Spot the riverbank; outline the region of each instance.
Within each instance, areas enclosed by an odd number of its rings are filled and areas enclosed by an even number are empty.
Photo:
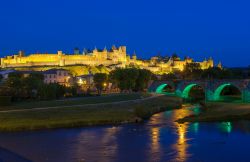
[[[226,121],[245,120],[250,120],[250,103],[231,103],[213,102],[209,102],[211,103],[207,103],[202,109],[201,107],[201,113],[196,115],[188,116],[181,119],[177,120],[179,123],[190,122],[215,122]]]
[[[177,108],[181,106],[181,100],[175,97],[159,96],[152,96],[147,98],[128,101],[121,101],[108,103],[98,104],[75,105],[60,108],[60,106],[55,108],[41,109],[28,109],[20,111],[5,111],[0,113],[0,131],[10,131],[33,130],[41,129],[62,128],[78,127],[95,125],[116,124],[137,122],[149,117],[154,114],[158,112],[165,111],[169,109]]]
[[[105,103],[113,102],[124,101],[140,99],[148,97],[152,96],[150,95],[152,94],[142,93],[133,93],[129,94],[123,93],[125,94],[112,94],[100,96],[83,97],[71,98],[59,100],[39,101],[29,101],[12,103],[11,105],[7,106],[0,106],[0,111],[12,110],[31,109],[39,108],[52,107],[56,107],[80,105],[90,104]]]

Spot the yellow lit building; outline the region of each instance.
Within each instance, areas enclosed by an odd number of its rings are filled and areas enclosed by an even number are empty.
[[[108,67],[128,67],[132,66],[144,69],[147,69],[157,74],[169,73],[176,70],[182,71],[187,63],[193,62],[193,60],[189,58],[182,60],[178,58],[173,59],[171,58],[167,61],[162,61],[157,57],[153,57],[149,60],[138,60],[135,54],[131,57],[127,54],[126,47],[124,46],[117,47],[113,46],[110,51],[106,49],[101,50],[95,49],[91,51],[85,51],[81,54],[78,49],[75,49],[74,54],[66,54],[59,50],[56,54],[31,54],[27,56],[24,55],[24,52],[20,51],[18,54],[1,58],[0,64],[2,68],[16,68],[31,67],[29,68],[36,67],[42,67],[57,66],[62,68],[65,66],[77,65],[100,66],[100,65]],[[201,62],[196,62],[200,64],[202,69],[206,69],[214,66],[213,59],[208,59],[210,60],[205,60]]]

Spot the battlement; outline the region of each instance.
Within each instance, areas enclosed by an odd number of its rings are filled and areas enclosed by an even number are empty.
[[[136,54],[133,54],[132,59],[127,52],[126,46],[122,46],[118,47],[113,46],[109,51],[105,48],[102,50],[96,48],[93,50],[84,50],[81,55],[80,49],[75,48],[73,54],[66,54],[61,51],[56,52],[58,53],[50,54],[46,53],[44,54],[40,53],[36,54],[31,54],[26,56],[22,50],[17,54],[11,56],[7,56],[1,59],[0,64],[2,68],[12,68],[23,67],[46,66],[55,66],[78,65],[84,65],[97,66],[102,65],[106,66],[113,65],[119,65],[119,67],[134,66],[141,68],[147,69],[153,72],[158,74],[167,73],[171,72],[175,70],[179,70],[182,71],[187,63],[193,62],[193,58],[187,58],[183,60],[179,59],[174,59],[170,58],[168,61],[158,60],[158,57],[151,57],[150,61],[146,60],[138,60]],[[202,62],[195,62],[199,63],[202,69],[206,69],[214,66],[213,60],[210,58],[209,60],[205,60]]]

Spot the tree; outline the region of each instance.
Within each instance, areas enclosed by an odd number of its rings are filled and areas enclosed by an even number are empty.
[[[99,95],[101,95],[102,90],[103,90],[107,83],[108,79],[108,78],[107,74],[103,73],[96,73],[94,76],[94,82],[97,89]]]
[[[188,79],[199,79],[201,77],[201,73],[202,73],[201,67],[199,63],[187,63],[185,66],[183,73],[183,78]]]
[[[130,91],[128,92],[135,91],[142,91],[147,88],[148,85],[153,75],[149,70],[143,69],[131,68],[119,69],[119,68],[112,71],[111,71],[110,75],[110,79],[112,83],[116,84],[121,91]]]
[[[128,68],[122,69],[118,68],[111,72],[110,75],[112,82],[116,84],[122,92],[123,91],[131,91],[135,89],[136,85],[136,81],[138,77],[139,73],[138,69],[134,68]]]
[[[175,61],[180,59],[179,58],[177,54],[175,53],[173,53],[172,55],[172,59]]]
[[[142,91],[147,88],[150,80],[151,80],[152,74],[149,70],[143,69],[138,69],[139,75],[138,75],[136,80],[135,91]]]
[[[0,73],[0,83],[2,81],[3,77]]]
[[[212,67],[214,68],[210,68],[203,70],[203,71],[201,75],[202,78],[205,79],[229,79],[233,77],[234,78],[238,76],[235,74],[233,74],[233,71],[228,69],[221,69],[217,67]]]
[[[206,69],[202,72],[201,77],[204,79],[214,79],[219,78],[220,73],[221,69],[217,68],[210,68]]]
[[[30,98],[35,98],[38,92],[39,87],[40,87],[44,84],[43,82],[44,78],[43,74],[39,73],[34,73],[36,72],[29,74],[30,75],[22,79],[22,87],[26,93],[27,97]]]
[[[20,73],[19,73],[14,72],[9,74],[7,79],[5,83],[4,82],[4,86],[8,89],[8,92],[5,92],[9,95],[13,97],[13,100],[17,100],[24,96],[24,91],[22,89],[22,83],[23,75]]]
[[[50,100],[62,98],[64,96],[66,89],[67,88],[57,83],[51,83],[49,84],[44,84],[40,86],[38,91],[38,95],[41,100]]]
[[[176,75],[173,73],[169,73],[167,74],[163,74],[161,80],[173,80],[177,79]]]

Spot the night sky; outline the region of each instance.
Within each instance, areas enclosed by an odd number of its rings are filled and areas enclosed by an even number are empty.
[[[66,53],[73,53],[73,47],[86,48],[104,48],[106,45],[109,49],[113,44],[117,45],[126,45],[129,53],[132,54],[135,49],[139,58],[148,58],[156,54],[167,55],[177,52],[181,57],[188,56],[192,57],[196,60],[202,60],[211,56],[215,59],[216,62],[221,61],[226,66],[234,67],[239,66],[250,66],[250,0],[147,0],[7,0],[0,3],[0,56],[16,53],[19,50],[23,50],[27,53],[45,52],[54,53],[58,50],[62,50]]]

